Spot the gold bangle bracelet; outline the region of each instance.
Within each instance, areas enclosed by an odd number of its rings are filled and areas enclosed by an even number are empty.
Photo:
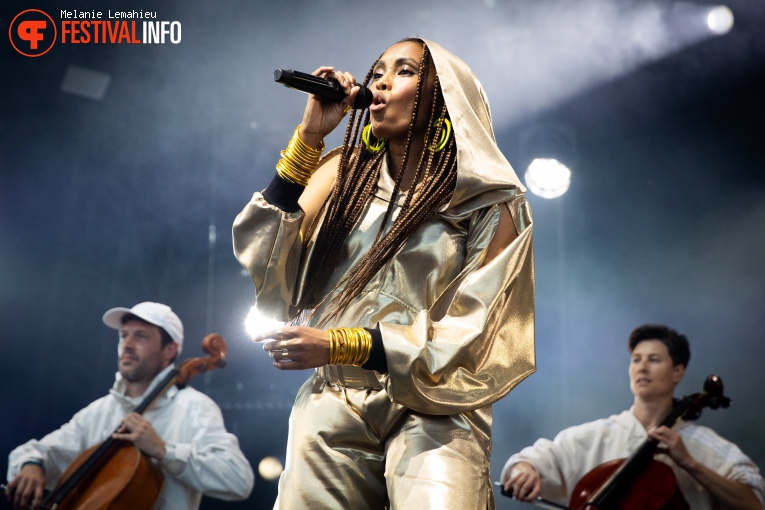
[[[372,335],[364,328],[337,328],[327,330],[330,337],[330,354],[329,365],[335,365],[340,364],[354,366],[361,366],[367,362],[371,354],[372,344]]]
[[[300,125],[298,125],[294,132],[285,150],[281,151],[281,158],[276,167],[277,174],[282,178],[288,181],[305,187],[312,174],[317,167],[323,150],[325,146],[323,139],[318,149],[310,147],[301,140],[299,134]]]

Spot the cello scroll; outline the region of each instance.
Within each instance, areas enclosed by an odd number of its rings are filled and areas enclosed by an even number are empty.
[[[225,341],[221,335],[215,333],[207,335],[203,340],[202,345],[202,350],[211,356],[204,358],[194,358],[186,360],[181,364],[175,377],[174,382],[179,388],[185,387],[192,378],[196,376],[208,372],[206,371],[225,367],[226,361],[227,347]]]

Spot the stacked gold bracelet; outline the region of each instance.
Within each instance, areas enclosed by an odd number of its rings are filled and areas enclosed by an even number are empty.
[[[338,328],[327,330],[330,336],[330,365],[343,365],[360,366],[366,363],[369,359],[372,347],[372,336],[365,328]]]
[[[325,146],[323,140],[318,149],[314,149],[303,142],[299,136],[299,131],[300,125],[298,125],[286,149],[280,152],[281,158],[276,166],[277,174],[282,178],[288,181],[302,186],[306,186],[310,177],[317,167],[319,162],[320,157]]]

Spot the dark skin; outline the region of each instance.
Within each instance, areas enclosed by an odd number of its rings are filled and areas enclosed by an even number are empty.
[[[375,64],[370,87],[375,98],[370,110],[372,132],[376,137],[387,139],[389,166],[392,172],[398,172],[404,156],[410,120],[412,115],[423,48],[421,43],[406,41],[391,46]],[[284,370],[299,370],[323,366],[329,363],[329,334],[325,330],[299,326],[269,331],[253,337],[252,342],[268,340],[262,347],[274,360],[274,367]],[[340,103],[324,103],[310,95],[299,131],[300,138],[308,145],[318,147],[325,136],[335,129],[345,115],[344,107],[353,103],[359,89],[351,73],[337,71],[332,67],[321,67],[312,74],[336,79],[348,96]],[[330,191],[339,161],[339,156],[326,161],[313,175],[299,202],[306,215],[302,225],[310,225]],[[409,189],[413,183],[420,155],[424,149],[424,135],[427,126],[429,106],[424,103],[418,113],[410,148],[411,153],[400,184],[403,190]],[[506,207],[502,206],[497,230],[488,248],[484,264],[488,263],[518,236],[511,215]],[[435,87],[435,70],[432,66],[422,97],[431,98]]]

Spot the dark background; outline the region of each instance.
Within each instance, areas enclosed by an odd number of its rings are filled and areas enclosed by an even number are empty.
[[[308,72],[326,63],[361,77],[385,47],[405,36],[416,35],[435,40],[467,61],[482,81],[491,101],[498,143],[521,178],[530,159],[552,149],[572,168],[572,186],[565,196],[551,200],[529,196],[535,217],[538,371],[495,406],[493,472],[496,480],[507,457],[540,437],[553,437],[561,428],[617,413],[631,405],[627,374],[626,337],[635,326],[648,322],[666,323],[689,336],[693,355],[678,395],[699,392],[708,373],[722,376],[732,408],[705,412],[700,421],[735,442],[761,466],[765,461],[765,440],[762,436],[765,342],[765,158],[761,149],[765,132],[765,1],[730,0],[736,23],[729,34],[714,37],[704,26],[703,9],[713,2],[458,0],[359,2],[349,0],[180,2],[15,0],[0,5],[0,33],[7,34],[12,18],[26,8],[44,9],[58,22],[60,9],[151,9],[161,20],[182,22],[182,42],[177,45],[60,45],[38,58],[21,57],[7,41],[0,44],[0,396],[0,458],[28,439],[45,435],[110,387],[116,366],[116,334],[100,322],[106,309],[152,299],[172,305],[186,325],[185,357],[201,356],[199,346],[206,333],[219,332],[228,340],[230,366],[192,382],[216,399],[254,468],[268,454],[284,460],[288,412],[297,387],[309,374],[277,372],[244,332],[243,321],[254,300],[254,287],[232,256],[230,228],[237,211],[273,176],[275,162],[301,117],[305,96],[272,83],[273,70],[282,66]],[[61,86],[70,66],[105,74],[110,81],[100,100],[65,92]],[[205,498],[203,508],[269,508],[274,501],[277,484],[259,477],[248,502],[224,503]],[[521,508],[501,499],[498,508]]]

